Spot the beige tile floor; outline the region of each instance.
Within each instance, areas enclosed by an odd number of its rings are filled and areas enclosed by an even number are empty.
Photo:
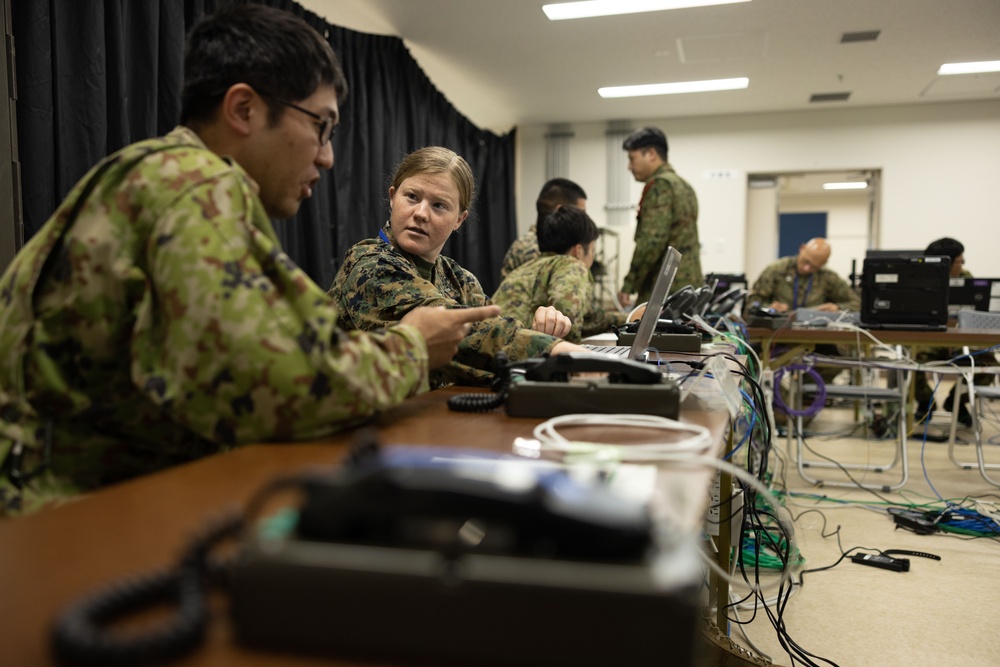
[[[908,440],[910,480],[897,492],[879,492],[810,484],[800,477],[785,438],[776,439],[773,471],[779,486],[797,494],[786,502],[795,519],[796,538],[807,569],[833,565],[844,551],[856,547],[925,551],[941,556],[941,561],[911,557],[911,571],[899,573],[856,564],[846,559],[828,571],[809,573],[787,603],[783,616],[788,634],[800,647],[839,666],[936,666],[974,667],[1000,665],[1000,539],[969,539],[946,534],[922,535],[895,529],[892,519],[882,511],[887,502],[919,504],[946,499],[978,498],[1000,520],[1000,489],[984,480],[978,470],[961,470],[949,460],[947,443],[923,443],[920,430]],[[846,436],[856,424],[854,408],[837,407],[823,410],[809,428],[818,435],[806,439],[815,459],[821,454],[839,461],[891,461],[894,441]],[[760,610],[755,620],[744,627],[752,642],[778,665],[796,665],[783,649],[772,625]],[[936,412],[929,428],[932,433],[945,433],[950,425],[950,414]],[[900,478],[892,471],[883,473],[854,473],[866,482]],[[975,460],[974,446],[962,443],[954,449],[959,460]],[[984,438],[1000,442],[1000,430],[992,420],[984,425]],[[984,447],[986,459],[1000,464],[1000,445],[990,444]],[[809,470],[812,475],[843,480],[847,477],[838,470]],[[972,439],[971,429],[959,428],[959,439],[967,444]],[[730,632],[742,645],[749,645],[733,624]],[[740,616],[748,621],[754,612],[741,609]],[[999,469],[992,471],[995,479],[1000,479]],[[772,574],[765,585],[777,582]]]

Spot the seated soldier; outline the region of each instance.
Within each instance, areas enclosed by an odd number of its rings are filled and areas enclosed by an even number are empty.
[[[798,255],[783,257],[768,265],[754,284],[746,302],[753,308],[769,308],[781,313],[786,313],[801,308],[812,308],[830,312],[859,310],[860,299],[847,282],[833,271],[826,268],[831,252],[831,246],[825,238],[814,238],[800,246]],[[825,382],[830,383],[842,371],[838,367],[825,367],[817,369]],[[816,354],[836,357],[841,353],[835,345],[815,345]]]
[[[609,331],[613,325],[624,323],[625,314],[609,312],[593,305],[593,279],[590,271],[594,258],[594,250],[599,231],[595,223],[583,210],[570,206],[563,206],[546,217],[536,228],[540,256],[514,269],[503,281],[494,295],[493,302],[501,307],[504,313],[523,322],[529,321],[538,307],[553,306],[570,319],[572,326],[569,333],[564,336],[567,341],[578,342],[586,336]]]
[[[927,256],[948,256],[951,260],[950,277],[955,278],[965,278],[972,277],[971,271],[965,270],[964,245],[956,239],[945,237],[931,242],[924,251]],[[926,373],[916,372],[913,379],[915,404],[914,417],[919,422],[927,418],[934,406],[934,390],[929,381]],[[925,364],[931,361],[943,361],[961,356],[961,350],[938,347],[918,350],[915,360],[919,363]],[[966,426],[972,426],[972,417],[969,411],[967,395],[958,409],[958,421]],[[943,403],[944,409],[951,412],[954,408],[954,402],[957,382],[951,389]],[[995,365],[995,356],[986,354],[975,356],[975,365]],[[975,384],[991,384],[992,375],[977,374],[974,380]],[[971,362],[967,356],[955,360],[956,365],[968,366]]]
[[[519,266],[538,257],[540,253],[536,231],[539,224],[551,213],[561,206],[572,205],[582,210],[586,210],[586,193],[577,183],[564,178],[554,178],[545,183],[536,201],[536,223],[531,226],[528,231],[514,241],[503,258],[501,270],[501,280]]]
[[[190,33],[185,58],[180,125],[163,137],[145,140],[120,150],[91,171],[12,261],[0,284],[0,516],[31,511],[67,497],[248,443],[323,437],[361,422],[426,388],[428,369],[449,362],[470,321],[496,315],[497,308],[457,311],[413,310],[395,326],[375,334],[339,331],[334,303],[283,252],[270,219],[293,217],[335,158],[330,140],[347,87],[338,61],[324,37],[289,12],[254,4],[229,6],[199,23]]]
[[[447,240],[467,220],[474,193],[474,176],[466,160],[447,148],[431,146],[409,153],[398,166],[389,189],[390,219],[373,239],[362,240],[349,249],[329,292],[340,309],[339,325],[348,330],[376,331],[394,325],[420,306],[442,306],[447,309],[464,309],[491,305],[476,277],[452,259],[440,254]],[[488,385],[496,375],[495,354],[502,351],[513,361],[583,349],[559,338],[570,330],[570,320],[552,307],[540,308],[529,322],[522,323],[511,317],[495,316],[473,323],[450,365],[430,372],[430,385],[435,388],[451,384]]]

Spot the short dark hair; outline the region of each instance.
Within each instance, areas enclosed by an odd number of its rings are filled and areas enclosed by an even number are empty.
[[[932,242],[928,245],[924,253],[925,255],[934,256],[948,256],[954,262],[955,259],[964,253],[964,245],[955,239],[948,237],[943,237]]]
[[[536,233],[540,251],[564,254],[578,244],[586,246],[599,237],[600,232],[597,226],[585,211],[574,206],[564,205],[551,213],[537,226]]]
[[[536,225],[540,224],[544,218],[561,206],[576,206],[580,199],[587,199],[586,193],[577,183],[565,178],[553,178],[545,183],[536,201]]]
[[[308,98],[322,85],[334,87],[339,102],[347,95],[347,84],[337,58],[328,42],[302,19],[286,11],[257,4],[235,4],[226,7],[200,21],[190,32],[185,52],[184,69],[185,80],[182,95],[180,123],[211,120],[229,87],[238,83],[247,83],[267,100],[271,123],[276,122],[284,107],[272,98],[295,102]]]
[[[668,152],[668,145],[666,136],[660,129],[653,127],[644,127],[630,134],[623,142],[623,149],[627,151],[638,150],[645,148],[652,148],[656,150],[661,159],[666,160]]]

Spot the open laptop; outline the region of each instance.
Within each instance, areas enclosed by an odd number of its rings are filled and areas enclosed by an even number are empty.
[[[1000,279],[988,278],[954,277],[949,280],[949,292],[948,305],[949,317],[953,319],[958,316],[959,311],[970,310],[985,312],[1000,312]]]
[[[661,310],[674,280],[682,255],[674,247],[668,247],[656,278],[645,310],[642,316],[632,346],[611,346],[583,345],[588,351],[624,357],[632,360],[647,361],[647,350],[654,334],[656,325],[659,319]]]
[[[860,314],[862,326],[869,329],[944,330],[947,324],[950,258],[945,256],[923,256],[919,257],[865,257],[862,281],[862,306]]]

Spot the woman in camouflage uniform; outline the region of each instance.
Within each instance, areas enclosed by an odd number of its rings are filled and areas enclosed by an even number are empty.
[[[345,259],[329,291],[340,308],[340,326],[349,330],[378,330],[394,324],[417,306],[439,306],[461,308],[490,304],[477,278],[452,259],[439,254],[447,240],[467,219],[473,196],[474,180],[471,169],[463,158],[445,147],[425,147],[406,156],[397,168],[389,189],[390,218],[376,237],[359,242],[347,251]],[[494,355],[502,350],[512,360],[583,349],[559,339],[571,329],[569,319],[551,307],[537,309],[531,330],[514,318],[498,316],[474,324],[450,365],[431,372],[430,379],[432,388],[450,384],[483,385],[494,377]]]

